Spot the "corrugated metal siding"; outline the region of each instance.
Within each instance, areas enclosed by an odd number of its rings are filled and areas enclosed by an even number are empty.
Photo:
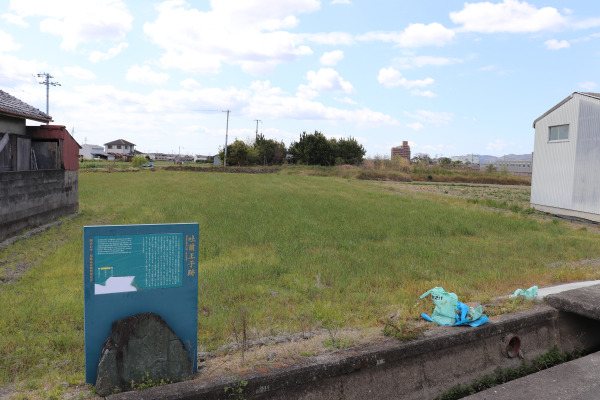
[[[588,99],[581,99],[579,109],[579,124],[575,161],[574,182],[572,198],[572,205],[574,210],[597,214],[600,214],[600,101]]]
[[[575,94],[572,99],[568,101],[541,119],[537,121],[535,131],[531,197],[531,203],[566,209],[572,208],[574,170],[578,127],[578,116],[580,96]],[[569,141],[549,142],[549,126],[569,124]]]

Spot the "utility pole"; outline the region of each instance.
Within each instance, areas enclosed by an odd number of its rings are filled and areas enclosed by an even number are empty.
[[[230,110],[221,111],[227,113],[226,132],[225,146],[224,153],[224,166],[227,166],[226,162],[227,156],[227,150],[228,132],[228,125]]]
[[[261,122],[262,124],[262,121],[257,119],[258,120],[253,120],[256,121],[256,133],[255,140],[257,139],[258,133],[258,123]]]
[[[49,114],[49,87],[52,86],[61,86],[60,83],[56,82],[50,82],[50,79],[55,78],[48,73],[40,73],[36,75],[39,77],[43,77],[46,79],[42,82],[38,82],[41,84],[46,86],[46,114],[50,115]]]

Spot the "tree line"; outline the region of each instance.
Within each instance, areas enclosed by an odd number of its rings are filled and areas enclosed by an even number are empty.
[[[293,142],[286,148],[285,144],[272,139],[267,139],[261,134],[256,137],[254,141],[249,143],[236,139],[232,144],[227,146],[227,165],[247,166],[260,165],[280,165],[286,162],[296,164],[329,166],[347,164],[357,165],[362,162],[366,153],[365,149],[353,137],[338,139],[334,138],[328,139],[320,132],[316,131],[310,135],[303,131],[298,140]],[[224,148],[220,148],[218,156],[222,161],[225,157]]]

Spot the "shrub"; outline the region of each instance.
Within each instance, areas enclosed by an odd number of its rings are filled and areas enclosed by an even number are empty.
[[[139,168],[143,166],[147,161],[145,157],[141,156],[134,156],[132,160],[132,166],[136,168]]]

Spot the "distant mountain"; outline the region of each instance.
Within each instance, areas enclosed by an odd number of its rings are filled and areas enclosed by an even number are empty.
[[[500,160],[511,161],[531,161],[532,157],[531,152],[527,154],[523,154],[519,155],[514,154],[510,154],[498,157],[489,155],[473,155],[479,158],[481,164],[488,164],[493,163]]]

